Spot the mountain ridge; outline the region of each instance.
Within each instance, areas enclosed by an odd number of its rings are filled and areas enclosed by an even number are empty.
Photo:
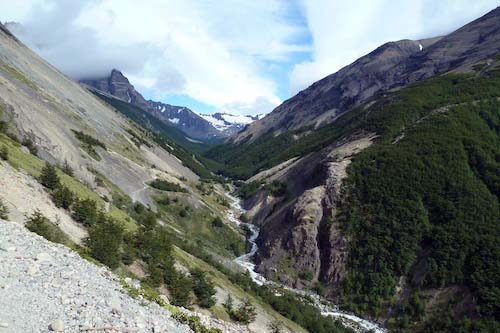
[[[499,50],[500,41],[498,35],[499,26],[498,19],[500,6],[492,11],[445,36],[415,41],[407,40],[386,43],[342,69],[316,82],[279,106],[265,117],[251,125],[245,130],[233,137],[234,142],[253,141],[267,133],[277,134],[309,125],[317,127],[327,124],[335,120],[337,116],[359,105],[383,90],[399,88],[427,77],[440,74],[453,69],[457,71],[466,70],[470,64],[493,55]]]

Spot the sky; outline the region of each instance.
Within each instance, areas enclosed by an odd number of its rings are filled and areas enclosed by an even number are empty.
[[[19,23],[8,26],[24,43],[67,75],[75,79],[103,78],[114,68],[121,70],[146,98],[189,107],[199,113],[226,112],[236,114],[252,114],[267,113],[282,102],[321,78],[333,73],[386,42],[403,39],[419,39],[447,34],[498,6],[498,0],[251,0],[15,0],[0,0],[0,21]]]

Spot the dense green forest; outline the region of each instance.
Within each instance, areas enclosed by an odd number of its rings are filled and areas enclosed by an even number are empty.
[[[405,276],[413,291],[413,300],[418,299],[401,310],[397,325],[403,328],[418,320],[429,319],[426,331],[461,329],[472,329],[468,320],[457,321],[458,318],[472,317],[481,319],[474,324],[476,330],[484,322],[491,332],[500,327],[493,320],[500,320],[500,246],[500,208],[499,204],[500,184],[500,101],[500,81],[497,76],[478,78],[449,76],[430,80],[420,85],[407,89],[374,107],[364,121],[364,129],[381,134],[379,143],[360,153],[349,168],[345,202],[341,218],[352,240],[350,246],[350,272],[343,286],[344,301],[351,310],[365,310],[377,316],[384,306],[394,301],[393,297],[400,276]],[[464,293],[472,292],[474,301],[470,304],[451,307],[443,318],[424,312],[425,293],[418,290],[456,286]]]

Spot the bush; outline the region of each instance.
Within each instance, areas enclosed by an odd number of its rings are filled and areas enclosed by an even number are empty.
[[[38,210],[36,210],[29,216],[27,216],[25,226],[27,229],[42,236],[48,240],[52,242],[64,244],[68,244],[69,240],[67,236],[53,223]]]
[[[255,308],[251,303],[249,299],[247,299],[242,303],[241,303],[236,311],[232,311],[231,316],[233,319],[244,324],[248,324],[254,321],[256,317],[256,312]]]
[[[216,302],[214,296],[216,292],[214,286],[213,282],[209,279],[207,279],[205,272],[199,269],[191,270],[191,278],[194,292],[197,297],[199,305],[204,308],[209,308],[213,306]]]
[[[186,217],[187,215],[187,211],[185,209],[181,209],[179,212],[179,216],[182,217]]]
[[[118,268],[121,260],[120,250],[122,245],[124,230],[122,226],[111,218],[106,216],[101,212],[98,217],[98,222],[89,228],[89,236],[87,240],[87,244],[90,250],[91,256],[112,269]]]
[[[22,142],[22,145],[26,147],[27,147],[31,154],[36,156],[38,153],[38,149],[35,144],[30,137],[25,137]]]
[[[178,306],[187,307],[190,303],[190,294],[192,287],[191,279],[183,273],[177,272],[172,279],[168,285],[168,287],[171,297],[171,304]]]
[[[7,147],[6,146],[2,146],[2,148],[0,150],[0,158],[3,160],[7,161],[9,157],[9,152]]]
[[[8,220],[8,215],[9,211],[4,202],[0,199],[0,219]]]
[[[97,205],[96,202],[90,199],[83,200],[78,200],[73,204],[72,211],[72,215],[75,220],[83,224],[88,227],[93,225],[96,223],[98,215]]]
[[[66,159],[61,169],[64,173],[72,177],[74,175],[74,171],[72,167],[68,164],[67,160]]]
[[[56,168],[49,163],[47,161],[41,172],[40,178],[39,179],[41,184],[45,187],[52,190],[56,189],[59,186],[60,182],[59,176],[57,174]]]
[[[220,228],[224,226],[224,224],[222,220],[218,215],[217,217],[215,217],[212,221],[212,226],[218,228]]]
[[[52,200],[56,206],[56,207],[60,208],[69,209],[72,204],[74,201],[74,193],[71,191],[65,186],[60,186],[54,190],[52,194]]]
[[[268,328],[271,333],[282,333],[283,331],[283,323],[279,320],[276,319],[269,323]]]
[[[186,189],[177,184],[169,182],[165,180],[160,179],[156,179],[148,184],[150,185],[150,186],[159,190],[164,191],[178,192],[182,192],[186,193],[187,191]]]

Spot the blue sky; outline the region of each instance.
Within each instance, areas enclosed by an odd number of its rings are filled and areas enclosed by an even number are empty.
[[[0,0],[0,21],[16,21],[21,25],[10,25],[11,30],[32,49],[69,76],[76,79],[106,77],[113,68],[120,69],[146,98],[187,106],[200,113],[226,112],[238,114],[266,113],[312,83],[352,62],[385,42],[407,38],[416,39],[446,34],[496,7],[498,0],[348,0],[141,0],[24,0],[8,1]]]

